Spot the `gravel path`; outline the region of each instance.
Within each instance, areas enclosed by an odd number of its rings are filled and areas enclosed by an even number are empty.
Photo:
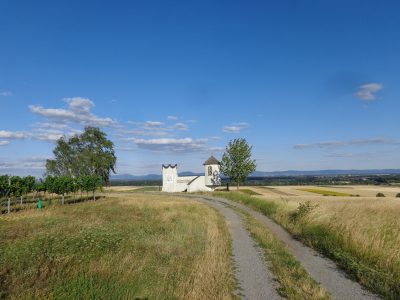
[[[226,218],[232,241],[233,255],[233,259],[235,263],[235,273],[240,288],[237,294],[245,299],[282,299],[276,291],[277,285],[271,272],[267,269],[262,252],[254,243],[244,225],[242,218],[230,207],[226,204],[221,202],[201,197],[191,197],[215,208]]]
[[[300,261],[311,277],[322,285],[331,295],[333,299],[353,300],[364,299],[380,299],[379,297],[363,289],[361,285],[347,277],[345,273],[337,267],[335,263],[329,259],[322,256],[320,254],[296,240],[285,230],[279,225],[269,218],[244,205],[225,199],[207,196],[195,196],[187,195],[186,197],[201,199],[213,206],[217,205],[225,207],[221,211],[229,222],[232,222],[232,218],[239,218],[232,215],[236,215],[226,206],[231,206],[236,207],[250,214],[265,225],[275,236],[285,243],[289,252],[299,261]],[[231,232],[235,251],[235,242],[238,247],[244,246],[240,244],[247,243],[253,245],[253,242],[246,232],[239,234],[236,229]],[[243,275],[250,276],[254,270],[254,265],[260,265],[260,262],[250,262],[253,258],[248,258],[248,262],[242,261],[242,264],[238,265],[239,268],[246,268]],[[244,230],[243,224],[239,224],[240,230]],[[257,286],[247,286],[251,289],[257,289]],[[266,297],[262,299],[275,299]],[[256,255],[258,259],[261,257]],[[258,299],[256,298],[249,297],[253,299]],[[246,235],[245,238],[242,234]]]

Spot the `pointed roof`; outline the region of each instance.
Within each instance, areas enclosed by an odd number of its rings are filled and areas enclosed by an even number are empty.
[[[221,163],[212,155],[202,164],[205,165],[218,165]]]

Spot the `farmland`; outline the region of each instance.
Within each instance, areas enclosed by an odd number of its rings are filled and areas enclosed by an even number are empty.
[[[220,192],[219,195],[245,204],[269,216],[307,244],[335,260],[349,274],[371,290],[379,293],[390,299],[398,299],[400,295],[400,254],[398,250],[400,246],[400,199],[395,197],[400,188],[376,186],[345,186],[329,187],[330,190],[348,194],[357,194],[361,197],[341,196],[323,196],[303,189],[313,190],[325,188],[316,186],[301,187],[297,186],[283,186],[274,188],[250,187],[256,192],[263,196],[249,196],[243,194]],[[374,196],[379,192],[385,194],[386,198],[378,198]]]
[[[205,295],[212,298],[231,298],[234,288],[234,283],[230,259],[230,241],[223,218],[207,206],[193,201],[139,194],[128,194],[114,193],[101,200],[62,206],[50,206],[41,211],[32,209],[0,216],[0,237],[2,248],[0,255],[0,297],[13,299],[30,298],[42,299],[46,298],[65,299],[83,298],[89,299],[170,298],[193,298],[204,299]]]

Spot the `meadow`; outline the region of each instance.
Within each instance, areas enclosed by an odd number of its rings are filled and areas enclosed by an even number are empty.
[[[297,187],[282,187],[281,192],[293,196],[285,196],[274,190],[250,187],[256,192],[263,196],[252,196],[242,193],[228,192],[217,192],[219,196],[243,203],[255,209],[272,218],[305,243],[331,258],[352,277],[372,291],[380,294],[387,299],[400,299],[400,232],[400,199],[394,197],[378,198],[369,196],[357,197],[324,196],[304,191],[299,191]],[[354,194],[372,194],[371,187],[350,188]],[[374,187],[373,194],[378,189],[388,195],[394,195],[396,191],[391,188]],[[308,187],[315,190],[320,187]]]
[[[128,194],[114,193],[100,200],[61,206],[49,206],[42,210],[33,209],[0,216],[0,239],[2,251],[0,251],[0,298],[19,299],[132,299],[227,299],[234,298],[235,285],[231,261],[231,248],[229,235],[224,219],[213,210],[202,204],[188,200],[139,194]]]

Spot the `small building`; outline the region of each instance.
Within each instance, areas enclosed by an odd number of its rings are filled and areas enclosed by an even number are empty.
[[[163,186],[162,189],[163,192],[187,192],[210,191],[214,191],[216,187],[221,185],[220,168],[220,163],[213,155],[203,163],[205,175],[191,176],[178,176],[177,164],[173,165],[170,164],[166,165],[162,165]]]

